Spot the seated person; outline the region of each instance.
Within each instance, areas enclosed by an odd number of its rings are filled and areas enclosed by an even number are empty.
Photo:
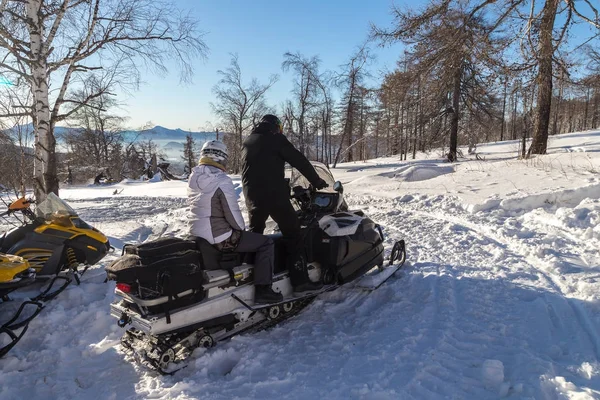
[[[272,303],[282,301],[283,297],[281,293],[276,292],[271,288],[274,268],[274,243],[271,238],[260,234],[245,231],[245,224],[238,203],[238,198],[231,179],[225,172],[228,155],[227,147],[222,142],[214,140],[205,143],[202,148],[199,165],[193,168],[188,180],[188,200],[191,211],[191,220],[190,235],[203,238],[216,247],[219,251],[230,251],[243,253],[250,252],[256,252],[254,267],[255,293],[255,303]]]

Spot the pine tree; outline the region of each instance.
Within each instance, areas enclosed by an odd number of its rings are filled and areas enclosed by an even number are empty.
[[[183,154],[182,158],[185,163],[185,170],[188,174],[191,173],[192,168],[196,165],[197,160],[196,147],[196,142],[193,137],[191,133],[188,133],[186,137],[186,141],[184,145]]]

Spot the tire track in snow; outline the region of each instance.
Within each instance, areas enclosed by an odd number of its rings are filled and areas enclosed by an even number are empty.
[[[439,207],[439,204],[429,204],[425,201],[414,203],[376,199],[370,197],[352,196],[350,204],[365,209],[365,213],[382,224],[387,235],[397,238],[407,238],[408,258],[416,271],[426,266],[426,262],[452,263],[461,268],[465,265],[475,265],[478,274],[488,274],[491,279],[498,279],[497,272],[507,277],[501,280],[509,285],[522,285],[520,281],[524,279],[531,282],[525,286],[549,291],[541,297],[529,291],[511,290],[522,296],[525,302],[533,301],[534,311],[546,307],[545,313],[551,324],[545,331],[543,318],[532,314],[532,320],[539,319],[544,338],[541,343],[554,344],[552,349],[535,349],[535,340],[527,336],[533,333],[526,330],[536,327],[516,317],[520,331],[514,341],[505,337],[499,338],[512,345],[498,348],[499,353],[505,352],[515,362],[508,364],[510,370],[521,370],[520,364],[532,363],[532,370],[548,371],[552,364],[545,361],[545,354],[550,355],[551,359],[559,359],[569,352],[581,350],[585,359],[586,348],[592,351],[594,360],[599,360],[600,341],[592,319],[584,304],[577,300],[566,297],[563,282],[556,276],[538,266],[542,261],[530,247],[536,245],[540,232],[536,229],[532,232],[524,232],[525,239],[512,239],[502,234],[503,228],[497,234],[492,227],[503,226],[493,219],[489,226],[469,220],[471,216],[458,209],[446,210],[442,213],[425,211],[419,207]],[[500,256],[506,259],[505,268],[493,270],[494,259],[488,258],[484,264],[480,259],[492,248],[501,249]],[[515,329],[511,324],[510,307],[505,314],[499,313],[498,320],[508,317],[509,325],[499,324],[499,329],[508,332]],[[561,341],[573,334],[581,335],[581,345],[575,338],[574,343]],[[489,316],[498,314],[485,307],[479,307],[479,311],[490,311],[490,315],[478,315],[480,319],[490,320]],[[465,236],[474,243],[469,249],[461,245],[465,240]],[[533,346],[533,350],[524,352],[516,350]],[[493,217],[479,215],[483,222]],[[488,340],[492,342],[498,339],[491,334]],[[453,251],[452,244],[458,242],[458,249]],[[459,301],[466,299],[455,291]],[[536,276],[542,279],[543,285],[536,281]],[[570,320],[577,321],[575,326],[570,325]],[[510,303],[508,296],[502,303]],[[465,341],[470,344],[476,341],[472,339]],[[574,372],[568,368],[567,376]],[[477,296],[478,302],[482,301],[481,296]],[[466,352],[473,351],[472,345]],[[465,274],[461,272],[460,277],[464,278]]]
[[[415,214],[422,216],[436,219],[465,227],[482,236],[492,240],[497,243],[505,247],[511,252],[525,260],[527,264],[547,281],[554,291],[561,295],[570,307],[576,320],[587,335],[594,348],[594,353],[597,360],[600,360],[600,335],[598,335],[591,317],[582,305],[576,303],[564,293],[562,286],[559,280],[551,274],[546,272],[540,268],[535,266],[543,260],[530,254],[526,254],[514,241],[497,234],[493,233],[489,227],[483,226],[458,217],[422,211],[415,211]]]
[[[365,212],[375,220],[383,224],[388,235],[400,239],[402,230],[410,232],[408,236],[409,260],[414,266],[408,275],[410,283],[403,285],[399,282],[400,288],[408,288],[407,298],[414,297],[425,303],[425,311],[420,313],[422,318],[412,324],[408,315],[407,324],[422,328],[425,321],[430,321],[419,341],[414,344],[412,354],[422,354],[420,362],[416,364],[410,380],[404,387],[413,398],[435,398],[452,396],[456,390],[457,373],[468,372],[460,377],[461,392],[468,393],[470,398],[488,398],[491,393],[482,390],[480,382],[479,369],[473,366],[473,357],[474,349],[488,347],[488,341],[501,342],[502,338],[495,334],[491,337],[480,328],[472,326],[472,332],[466,331],[461,326],[474,325],[463,317],[464,311],[459,309],[459,303],[465,303],[458,290],[469,291],[469,286],[462,284],[457,288],[459,281],[456,272],[468,259],[463,253],[453,254],[451,236],[453,232],[444,232],[445,223],[431,218],[415,218],[413,214],[405,210],[389,210],[389,204],[383,205],[383,211],[372,200]],[[484,304],[483,311],[480,306],[475,312],[480,315],[493,314],[493,304]],[[441,253],[450,255],[443,260],[435,253],[442,247]],[[418,298],[425,293],[430,293],[432,298]],[[429,232],[444,235],[435,239]]]

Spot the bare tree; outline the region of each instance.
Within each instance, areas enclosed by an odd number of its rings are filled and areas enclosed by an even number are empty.
[[[346,142],[346,161],[352,161],[353,133],[355,118],[357,94],[360,85],[368,74],[366,67],[373,58],[367,45],[362,45],[350,58],[349,62],[342,66],[342,70],[336,77],[336,83],[344,92],[342,100],[343,113],[342,120],[343,127],[339,145],[333,164],[334,169],[340,159],[345,140]]]
[[[67,162],[70,168],[75,168],[75,172],[87,179],[91,175],[96,177],[100,171],[115,179],[121,180],[122,151],[124,139],[123,134],[126,118],[115,114],[113,110],[118,106],[115,98],[107,93],[90,101],[86,107],[80,108],[69,117],[69,126],[73,128],[68,130],[62,135],[68,149]],[[95,84],[91,83],[73,94],[74,99],[86,99],[90,93],[96,91]],[[84,170],[90,170],[86,174]]]
[[[435,0],[419,14],[394,8],[396,26],[390,30],[383,30],[373,26],[373,36],[384,43],[399,40],[410,46],[406,55],[412,67],[416,92],[414,120],[415,128],[422,116],[421,91],[426,82],[442,81],[440,97],[449,93],[449,100],[445,112],[450,113],[450,134],[448,159],[454,162],[457,158],[459,124],[463,107],[467,107],[471,115],[477,115],[480,111],[492,115],[493,100],[486,88],[490,86],[491,72],[501,63],[497,60],[507,41],[489,34],[490,27],[486,25],[482,18],[474,17],[459,6],[453,9],[449,1]],[[418,131],[414,130],[412,134],[413,157],[415,156]]]
[[[16,115],[9,118],[5,118],[4,124],[0,119],[0,128],[6,128],[0,134],[4,138],[3,154],[4,160],[1,165],[3,166],[2,175],[11,179],[10,186],[21,196],[25,196],[26,187],[31,185],[31,178],[25,171],[30,170],[33,165],[33,156],[30,149],[34,139],[31,126],[27,124],[28,120],[27,116]],[[22,104],[21,101],[26,101],[30,93],[26,92],[22,93],[19,89],[10,85],[6,85],[0,94],[7,102],[0,102],[0,113],[10,113],[13,104]],[[8,162],[9,153],[12,161]]]
[[[295,122],[297,126],[296,132],[300,151],[306,153],[311,134],[308,130],[308,121],[316,111],[317,107],[323,105],[327,106],[327,101],[328,93],[325,87],[324,80],[318,71],[320,62],[320,59],[316,56],[308,58],[299,53],[288,53],[284,53],[284,61],[281,66],[284,71],[293,70],[296,76],[295,85],[293,92],[295,99],[295,103],[292,110],[293,123]]]
[[[559,55],[561,45],[565,43],[570,29],[575,23],[579,21],[588,23],[595,27],[600,28],[599,8],[594,1],[550,0],[543,0],[538,4],[533,0],[469,0],[474,6],[471,12],[472,17],[483,11],[489,11],[494,22],[491,30],[506,28],[510,31],[515,32],[515,39],[520,37],[520,46],[526,62],[520,69],[528,68],[537,70],[537,94],[533,140],[527,154],[546,154],[550,121],[553,87],[554,67],[565,68]]]
[[[257,123],[262,115],[268,113],[270,109],[265,102],[265,94],[278,79],[278,75],[271,75],[267,84],[262,84],[254,77],[247,86],[243,81],[237,54],[232,54],[230,67],[225,70],[217,71],[221,77],[219,83],[212,89],[216,97],[216,102],[210,104],[224,126],[229,127],[233,135],[232,140],[228,140],[228,135],[225,135],[225,140],[229,142],[230,160],[230,168],[235,172],[239,172],[240,164],[241,147],[244,135]]]
[[[36,197],[41,200],[50,192],[58,193],[57,164],[55,148],[54,126],[117,85],[135,85],[139,76],[138,61],[159,72],[166,72],[165,60],[177,60],[182,71],[181,80],[188,80],[192,72],[191,59],[205,54],[206,50],[195,20],[180,12],[169,2],[150,0],[1,0],[0,5],[0,72],[21,85],[27,85],[33,98],[26,108],[17,109],[0,117],[24,115],[32,118],[35,134],[34,186]],[[99,85],[100,92],[91,93],[84,99],[77,99],[71,96],[72,89],[83,83],[91,74],[106,85]],[[62,107],[66,104],[75,105],[67,112],[63,112]]]

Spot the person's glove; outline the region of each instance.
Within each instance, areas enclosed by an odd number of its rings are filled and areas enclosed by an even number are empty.
[[[315,184],[314,187],[317,190],[323,189],[329,186],[326,181],[320,178]]]

